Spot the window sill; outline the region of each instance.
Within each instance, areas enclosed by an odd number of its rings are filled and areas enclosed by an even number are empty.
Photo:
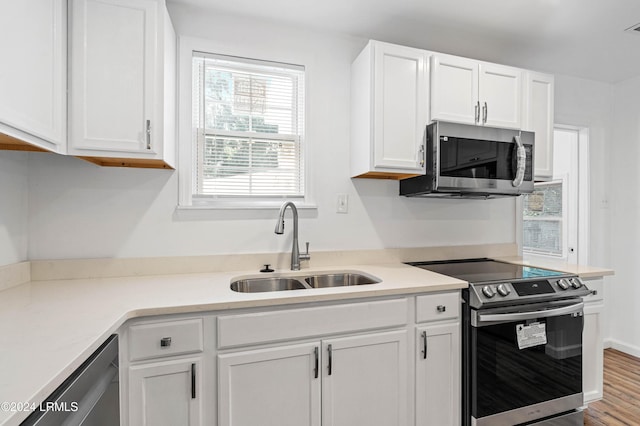
[[[269,202],[247,203],[237,202],[233,203],[227,202],[219,203],[197,204],[189,206],[178,205],[175,210],[174,217],[179,220],[236,219],[271,219],[277,215],[277,212],[285,201],[277,202]],[[307,203],[301,202],[295,204],[299,212],[300,217],[317,217],[318,206],[314,203]]]

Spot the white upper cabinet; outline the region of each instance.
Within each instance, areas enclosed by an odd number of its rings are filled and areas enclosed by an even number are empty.
[[[71,0],[70,29],[70,123],[69,153],[102,165],[172,168],[175,162],[175,34],[163,0]]]
[[[428,51],[374,41],[370,41],[353,63],[351,70],[351,176],[356,177],[383,178],[393,178],[397,179],[424,173],[424,134],[428,119]]]
[[[46,150],[63,153],[65,149],[66,131],[66,0],[21,0],[3,2],[0,15],[0,27],[3,31],[3,35],[0,39],[0,51],[2,58],[2,65],[0,69],[0,149],[31,149],[35,146]]]
[[[553,179],[553,161],[554,93],[554,76],[535,72],[525,72],[525,93],[523,105],[524,113],[523,129],[535,132],[535,157],[534,161],[535,169],[535,180],[546,181]]]
[[[476,61],[471,59],[439,54],[431,57],[431,119],[497,127],[521,129],[522,81],[522,71],[516,68]]]
[[[431,56],[431,120],[437,120],[476,124],[479,111],[478,72],[478,62],[469,59],[446,55]]]
[[[479,99],[481,104],[480,109],[482,116],[479,121],[484,125],[496,127],[514,128],[519,129],[522,124],[521,115],[522,93],[522,70],[516,68],[495,64],[481,63],[479,66]]]

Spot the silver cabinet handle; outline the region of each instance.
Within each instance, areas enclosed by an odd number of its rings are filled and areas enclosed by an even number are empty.
[[[425,163],[425,148],[424,144],[421,144],[419,148],[418,155],[419,155],[420,161],[419,160],[420,167],[424,167]]]
[[[319,375],[319,348],[316,346],[314,349],[315,362],[314,371],[314,378],[316,378],[317,379]]]
[[[487,102],[484,102],[483,111],[483,124],[486,124],[487,120],[488,113],[488,109]]]
[[[163,347],[170,347],[172,342],[172,338],[170,337],[165,337],[160,339],[160,346]]]
[[[328,346],[328,375],[331,375],[332,373],[332,346],[330,343]]]
[[[151,125],[150,120],[146,120],[146,146],[147,150],[150,150],[151,148]]]
[[[194,399],[196,398],[196,367],[195,363],[191,363],[191,398]]]
[[[422,352],[423,356],[423,359],[427,359],[428,348],[427,333],[428,332],[424,331],[422,333],[423,344],[423,348]]]
[[[477,102],[474,108],[475,108],[475,113],[474,115],[475,119],[475,123],[478,123],[480,119],[480,103],[478,100]]]

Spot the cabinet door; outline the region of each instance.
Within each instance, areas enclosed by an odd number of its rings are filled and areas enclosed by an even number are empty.
[[[460,382],[460,326],[458,322],[453,324],[437,325],[418,328],[416,335],[416,350],[417,354],[416,365],[416,425],[427,426],[455,426],[460,424],[461,397]]]
[[[405,172],[424,172],[423,138],[428,121],[428,98],[426,52],[422,50],[378,42],[375,46],[374,69],[374,167],[400,169]]]
[[[554,126],[554,77],[550,75],[532,72],[528,72],[526,78],[524,104],[526,109],[525,114],[526,119],[523,127],[527,130],[535,132],[535,156],[534,160],[535,174],[535,179],[547,181],[553,179],[553,148]]]
[[[602,315],[604,308],[604,303],[585,303],[584,312],[583,353],[583,391],[585,404],[603,398],[603,347],[602,324]]]
[[[151,426],[200,425],[201,421],[202,401],[206,399],[202,397],[201,368],[202,364],[200,358],[167,361],[130,367],[129,372],[129,425]]]
[[[439,120],[473,124],[478,123],[477,118],[479,117],[478,80],[479,67],[477,62],[469,59],[446,55],[431,56],[431,120]]]
[[[218,357],[219,424],[227,426],[320,426],[320,398],[319,343],[304,344],[224,354]]]
[[[480,121],[485,125],[490,126],[520,129],[521,125],[522,84],[522,72],[520,69],[499,65],[483,63],[480,65],[479,80],[479,98],[481,106],[481,117]]]
[[[357,425],[380,426],[403,426],[407,424],[407,369],[406,330],[327,340],[323,342],[322,410],[323,426],[350,426]]]
[[[153,113],[156,76],[160,71],[156,65],[157,47],[158,2],[151,0],[72,0],[71,37],[71,92],[70,146],[82,155],[90,155],[85,150],[94,150],[128,152],[151,152],[150,136],[147,130],[160,131],[160,126],[156,129]]]
[[[0,68],[0,131],[52,151],[63,151],[66,125],[66,0],[22,0],[3,2],[0,23],[4,36],[0,38],[0,48],[3,64]]]

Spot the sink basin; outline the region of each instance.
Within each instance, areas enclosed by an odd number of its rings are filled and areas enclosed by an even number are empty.
[[[337,287],[344,286],[363,285],[379,283],[379,281],[364,275],[356,273],[333,273],[329,274],[319,274],[306,277],[304,281],[313,288]]]
[[[307,288],[302,282],[294,278],[274,277],[268,278],[257,278],[237,280],[231,283],[231,290],[238,292],[249,293],[278,291],[302,289]]]
[[[331,272],[327,273],[319,273],[312,275],[305,275],[282,277],[260,277],[239,279],[232,282],[230,287],[233,291],[245,293],[254,293],[319,288],[339,287],[372,284],[379,283],[379,280],[356,272]]]

